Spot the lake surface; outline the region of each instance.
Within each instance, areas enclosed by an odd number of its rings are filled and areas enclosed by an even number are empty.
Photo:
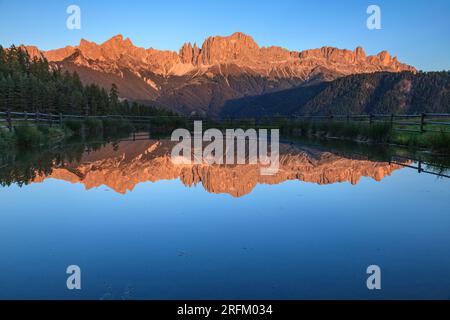
[[[313,143],[287,142],[282,144],[280,171],[276,176],[260,176],[258,165],[224,166],[184,166],[172,164],[168,156],[172,144],[163,140],[142,140],[90,146],[78,145],[58,150],[2,155],[0,198],[0,299],[330,299],[389,299],[450,298],[450,182],[443,168],[430,167],[401,151],[396,153],[365,147],[336,147],[336,143],[318,146]],[[81,267],[81,290],[68,290],[66,269],[70,264]],[[381,290],[368,290],[366,268],[377,264],[381,269]]]

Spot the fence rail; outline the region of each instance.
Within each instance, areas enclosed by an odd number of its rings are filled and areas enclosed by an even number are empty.
[[[295,121],[329,121],[351,123],[367,123],[371,125],[377,123],[389,123],[394,130],[416,133],[435,132],[443,132],[450,133],[450,114],[442,113],[424,113],[420,114],[375,114],[353,115],[314,115],[280,116],[253,118],[230,119],[222,120],[233,125],[245,123],[249,123],[255,126],[262,125],[280,125],[291,122],[295,124]],[[172,119],[197,120],[201,118],[176,116],[143,116],[121,115],[97,115],[93,116],[66,114],[58,114],[34,112],[32,113],[26,112],[4,111],[0,113],[0,127],[13,131],[14,127],[23,126],[33,123],[37,125],[58,126],[62,126],[65,120],[74,119],[84,120],[85,119],[124,119],[136,124],[149,124],[152,120],[163,119]],[[443,130],[443,128],[448,128],[448,130]]]
[[[88,115],[58,114],[34,112],[35,113],[24,112],[4,111],[0,111],[0,128],[7,129],[12,132],[15,127],[26,126],[30,124],[49,126],[63,126],[65,120],[71,120],[100,119],[122,119],[127,120],[135,124],[144,124],[156,119],[166,119],[170,118],[175,119],[185,119],[184,117],[178,116],[142,116],[120,115]]]
[[[295,126],[295,121],[312,122],[332,122],[366,124],[373,125],[371,124],[382,123],[390,124],[393,130],[398,131],[402,131],[414,133],[420,133],[433,132],[438,133],[442,132],[446,133],[450,133],[450,114],[442,113],[423,113],[421,114],[375,114],[353,115],[322,115],[318,116],[314,115],[302,115],[286,117],[287,116],[277,116],[266,118],[251,118],[235,120],[236,121],[246,121],[251,123],[253,122],[257,125],[266,121],[274,125],[282,123],[291,122]]]

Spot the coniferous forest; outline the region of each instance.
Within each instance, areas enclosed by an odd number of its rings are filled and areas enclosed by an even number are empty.
[[[296,115],[333,115],[384,114],[419,114],[423,112],[428,113],[450,113],[450,71],[440,72],[401,72],[397,73],[383,72],[351,75],[329,82],[299,87],[255,97],[247,97],[227,102],[222,117],[255,117],[281,115],[285,116]]]
[[[0,46],[0,110],[23,111],[31,112],[72,114],[93,115],[111,115],[115,114],[126,115],[157,116],[174,115],[169,111],[159,108],[119,99],[119,93],[114,83],[109,91],[94,84],[83,85],[77,73],[62,72],[50,66],[46,58],[31,58],[26,51],[14,46],[6,49]]]

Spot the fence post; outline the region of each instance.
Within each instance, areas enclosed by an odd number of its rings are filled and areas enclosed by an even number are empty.
[[[347,124],[351,123],[350,122],[350,114],[347,114],[347,119],[346,117],[347,121]]]
[[[59,124],[61,128],[63,125],[63,118],[62,113],[59,113]]]
[[[394,120],[395,116],[392,112],[390,121],[391,127],[392,129],[394,125]]]
[[[39,125],[39,111],[37,110],[35,114],[35,124],[38,125]]]
[[[370,114],[369,117],[369,124],[372,125],[373,123],[373,118],[374,118],[373,114]]]
[[[426,132],[425,131],[425,119],[426,115],[427,114],[423,113],[421,115],[420,131],[422,133]]]
[[[25,120],[25,124],[29,123],[28,122],[28,113],[26,110],[24,113]]]
[[[7,113],[7,125],[10,132],[12,132],[12,123],[10,110],[8,108]]]

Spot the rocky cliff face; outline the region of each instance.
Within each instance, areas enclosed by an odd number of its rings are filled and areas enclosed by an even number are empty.
[[[68,163],[62,167],[54,168],[52,173],[46,176],[38,175],[34,182],[40,182],[48,178],[58,179],[74,183],[82,183],[88,189],[105,185],[119,193],[123,194],[134,189],[136,185],[142,182],[179,179],[186,186],[190,187],[201,183],[206,191],[213,193],[225,193],[236,197],[240,197],[250,193],[259,184],[277,184],[290,180],[298,180],[306,182],[321,184],[328,184],[346,182],[357,184],[362,177],[370,177],[379,181],[402,166],[381,162],[375,162],[346,158],[330,153],[308,148],[299,148],[284,144],[280,144],[280,171],[274,176],[261,176],[259,165],[209,165],[205,164],[193,165],[176,165],[171,162],[170,155],[174,143],[167,141],[140,141],[138,142],[121,142],[117,148],[109,145],[97,151],[85,154],[79,162],[73,163]]]
[[[216,115],[227,100],[282,90],[313,82],[329,81],[345,75],[360,73],[370,73],[380,71],[398,72],[407,70],[416,71],[413,67],[402,63],[384,51],[374,56],[367,56],[362,48],[358,47],[354,51],[329,47],[298,52],[278,47],[261,47],[249,36],[238,32],[226,37],[216,36],[207,38],[200,48],[190,43],[184,44],[179,52],[140,48],[133,45],[130,39],[118,35],[100,45],[82,39],[77,47],[70,46],[60,49],[43,52],[34,47],[27,47],[30,54],[34,56],[42,55],[59,68],[78,72],[85,83],[95,83],[108,88],[113,82],[118,85],[121,96],[133,100],[154,101],[183,113],[195,112]]]

